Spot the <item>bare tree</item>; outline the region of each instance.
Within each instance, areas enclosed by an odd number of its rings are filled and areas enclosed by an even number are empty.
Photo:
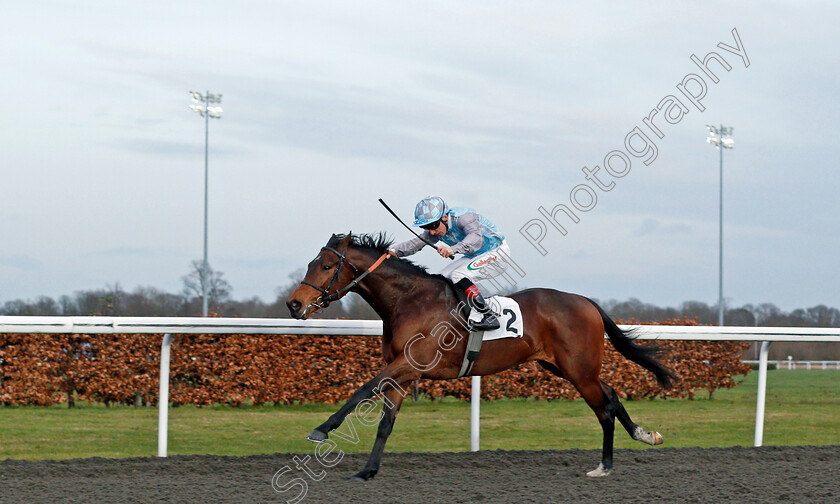
[[[124,316],[177,316],[181,314],[187,301],[183,295],[171,294],[164,292],[152,287],[141,287],[136,288],[133,292],[126,296]]]
[[[746,307],[742,307],[742,308],[727,310],[725,314],[725,324],[732,326],[756,326],[756,319],[752,312]]]
[[[223,273],[214,271],[209,264],[205,265],[204,261],[195,260],[191,262],[191,269],[190,273],[182,278],[184,284],[183,293],[184,297],[190,302],[202,298],[204,291],[201,286],[206,286],[209,302],[217,312],[221,310],[222,305],[231,299],[232,289],[230,285],[223,277]]]
[[[359,295],[352,293],[346,296],[342,301],[349,318],[354,319],[360,319],[377,320],[381,318],[378,315],[368,303]]]
[[[298,287],[305,276],[306,272],[306,268],[298,268],[286,276],[290,280],[287,284],[280,286],[275,289],[275,293],[277,297],[277,301],[282,303],[284,306],[286,300]]]
[[[759,326],[786,325],[786,323],[779,323],[785,316],[777,306],[771,303],[762,303],[754,308],[753,311]]]

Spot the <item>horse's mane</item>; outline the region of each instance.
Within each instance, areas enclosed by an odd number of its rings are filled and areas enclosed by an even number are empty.
[[[388,236],[386,232],[377,232],[379,233],[358,234],[351,234],[350,245],[355,248],[368,251],[382,255],[392,248],[394,240]],[[426,268],[416,264],[409,260],[401,258],[395,260],[391,259],[389,263],[404,272],[429,277],[436,277],[440,275],[431,275]],[[343,234],[333,235],[326,246],[334,247],[347,236]]]

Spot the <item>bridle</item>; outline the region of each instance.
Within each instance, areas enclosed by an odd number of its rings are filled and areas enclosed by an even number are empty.
[[[307,313],[310,308],[314,307],[316,312],[328,307],[330,303],[339,299],[356,286],[368,275],[381,265],[383,261],[392,255],[390,251],[386,252],[369,268],[359,276],[359,269],[347,259],[345,253],[340,252],[334,248],[327,246],[321,248],[321,251],[328,251],[333,253],[339,257],[339,260],[335,267],[335,270],[326,288],[325,289],[303,279],[300,283],[313,288],[322,294],[309,304],[304,312]],[[331,294],[329,293],[341,273],[341,268],[345,262],[350,267],[353,269],[353,280],[344,287]]]

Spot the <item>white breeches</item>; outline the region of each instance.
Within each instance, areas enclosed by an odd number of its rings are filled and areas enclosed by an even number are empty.
[[[503,273],[508,268],[508,263],[506,259],[510,257],[510,250],[505,240],[499,247],[471,258],[463,256],[455,260],[439,273],[456,283],[463,278],[468,278],[474,283],[480,280],[485,280],[493,278]]]

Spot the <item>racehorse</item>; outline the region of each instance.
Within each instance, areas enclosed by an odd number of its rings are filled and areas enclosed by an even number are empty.
[[[383,320],[382,353],[386,365],[377,375],[354,392],[346,403],[308,436],[309,441],[325,442],[330,432],[339,427],[347,415],[354,410],[360,422],[369,421],[375,405],[373,397],[383,399],[376,439],[366,466],[354,478],[368,480],[378,472],[385,445],[410,382],[421,378],[445,380],[458,377],[466,350],[468,331],[460,321],[459,300],[450,281],[443,276],[429,274],[424,268],[389,254],[391,243],[384,234],[334,235],[309,264],[304,280],[286,301],[293,318],[303,319],[349,292],[358,293]],[[510,295],[521,307],[524,331],[521,337],[498,339],[485,342],[469,374],[482,376],[494,374],[535,359],[542,367],[571,383],[595,413],[603,431],[602,457],[599,466],[586,474],[593,477],[607,476],[612,470],[614,427],[617,418],[633,439],[652,445],[662,444],[663,438],[658,432],[645,430],[631,420],[613,388],[599,378],[604,351],[604,333],[622,355],[653,373],[661,386],[667,388],[675,376],[657,361],[658,348],[638,345],[631,334],[620,329],[598,305],[588,298],[551,289],[532,288]]]

